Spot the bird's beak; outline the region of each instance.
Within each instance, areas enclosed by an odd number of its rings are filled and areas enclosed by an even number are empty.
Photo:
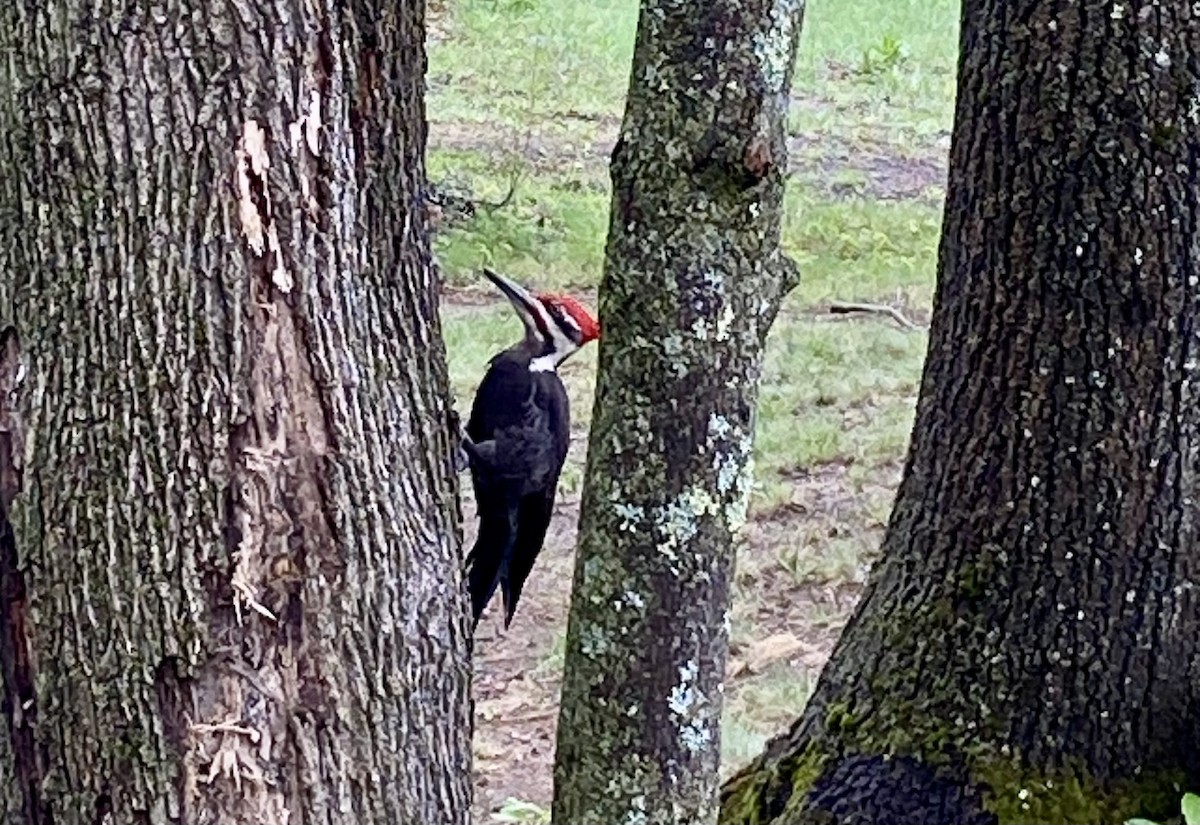
[[[520,309],[531,311],[536,304],[537,299],[533,294],[518,284],[488,268],[484,268],[483,272],[506,296],[510,301]]]
[[[534,320],[534,314],[538,312],[539,304],[537,297],[523,287],[485,266],[483,273],[490,280],[505,294],[519,314],[529,334],[538,336],[538,327]]]

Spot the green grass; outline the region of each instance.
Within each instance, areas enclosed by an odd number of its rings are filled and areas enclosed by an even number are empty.
[[[811,692],[812,686],[804,674],[781,663],[772,666],[765,674],[732,689],[726,704],[721,734],[723,777],[728,777],[741,766],[759,754],[770,737],[784,729],[802,710]]]
[[[756,455],[760,505],[766,509],[788,498],[789,472],[830,462],[877,464],[893,460],[902,452],[908,440],[925,344],[924,334],[902,331],[875,320],[827,323],[784,317],[769,339],[758,411]]]
[[[786,190],[783,246],[801,266],[802,283],[793,297],[806,305],[831,300],[895,300],[923,306],[929,303],[941,216],[940,208],[928,203],[907,201],[829,200],[795,183]],[[551,172],[528,177],[520,183],[512,202],[502,209],[481,208],[475,219],[455,225],[435,237],[435,248],[448,282],[457,286],[478,284],[477,270],[486,264],[547,289],[595,287],[601,274],[608,221],[609,198],[606,185],[578,173]],[[452,179],[456,185],[479,193],[484,200],[499,201],[508,185],[508,178],[476,153],[434,151],[429,161],[432,179]]]
[[[620,113],[628,79],[637,16],[637,0],[590,0],[586,4],[558,0],[461,0],[448,4],[456,36],[430,50],[430,119],[499,123],[523,129],[533,122],[553,123],[565,119],[589,120]]]
[[[496,125],[520,133],[532,127],[563,135],[588,136],[595,120],[619,118],[627,85],[638,10],[637,0],[595,0],[583,4],[560,0],[452,0],[446,5],[454,36],[430,48],[430,121]],[[833,132],[843,138],[887,132],[893,140],[929,136],[947,128],[952,110],[957,50],[958,4],[952,0],[896,0],[863,4],[818,0],[807,7],[793,93],[803,103],[793,107],[792,130],[807,133]]]
[[[637,15],[636,0],[604,0],[580,5],[553,0],[459,0],[445,14],[455,36],[430,48],[430,179],[498,203],[516,180],[513,201],[503,209],[481,208],[475,219],[438,235],[437,254],[451,284],[469,283],[479,266],[487,264],[551,288],[580,288],[598,283],[608,222],[609,188],[602,131],[611,139],[623,105]],[[878,202],[863,198],[827,199],[822,185],[862,192],[889,173],[846,165],[830,170],[829,152],[854,159],[856,148],[878,155],[882,140],[889,158],[936,155],[925,138],[949,128],[957,37],[957,4],[950,0],[898,0],[873,6],[820,2],[808,8],[794,87],[791,130],[806,137],[795,153],[802,171],[787,193],[784,246],[799,259],[806,276],[797,297],[806,304],[833,298],[901,298],[919,304],[928,302],[931,258],[936,246],[941,211],[935,202]]]
[[[531,170],[520,180],[511,203],[502,208],[479,207],[475,218],[435,235],[435,250],[442,268],[451,285],[478,284],[477,270],[485,264],[542,288],[569,289],[596,285],[602,267],[609,206],[607,184],[567,172],[537,174]],[[428,163],[430,180],[449,181],[453,187],[472,191],[484,202],[499,203],[511,185],[511,174],[502,164],[491,163],[478,151],[432,151]]]
[[[786,215],[783,236],[783,248],[797,260],[802,274],[801,284],[792,297],[803,304],[820,304],[832,299],[893,301],[901,295],[903,302],[925,307],[931,301],[934,269],[941,222],[941,208],[928,203],[907,201],[829,200],[797,185],[790,185],[785,198]]]
[[[827,104],[794,106],[791,115],[791,131],[807,133],[834,133],[843,141],[884,132],[892,143],[930,136],[948,129],[952,114],[958,41],[958,3],[951,0],[898,0],[860,4],[818,0],[807,7],[793,91],[796,96]]]

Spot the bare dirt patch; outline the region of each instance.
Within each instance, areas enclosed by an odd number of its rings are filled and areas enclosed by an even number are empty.
[[[527,583],[509,631],[500,629],[501,601],[497,595],[481,619],[475,645],[473,697],[475,701],[475,822],[484,823],[510,797],[549,806],[551,790],[554,746],[561,673],[554,655],[565,632],[579,507],[577,498],[559,501],[544,548]],[[474,507],[468,496],[464,503],[468,548],[475,538]]]
[[[914,146],[897,144],[882,138],[851,140],[834,138],[828,135],[803,134],[792,137],[789,142],[790,171],[793,177],[812,189],[835,198],[859,198],[885,201],[918,200],[939,204],[943,198],[947,172],[946,148],[937,140]]]
[[[880,200],[917,199],[936,203],[941,199],[946,180],[948,135],[936,135],[919,141],[895,142],[884,133],[850,140],[825,134],[803,133],[789,136],[789,173],[803,185],[825,195],[837,198],[857,197]],[[548,126],[537,126],[522,130],[487,127],[483,124],[439,121],[430,125],[430,148],[451,151],[468,151],[482,155],[498,166],[515,155],[536,174],[577,174],[592,180],[604,181],[620,125],[619,118],[572,118],[567,112]],[[822,107],[827,101],[795,99],[792,106]],[[565,129],[563,120],[572,121]]]

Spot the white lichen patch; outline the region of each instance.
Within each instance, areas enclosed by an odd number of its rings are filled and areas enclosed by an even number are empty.
[[[693,659],[679,669],[680,682],[673,686],[668,697],[668,707],[673,715],[683,717],[689,716],[698,699],[698,695],[692,686],[698,673],[698,663]]]
[[[713,412],[710,416],[708,424],[708,437],[711,447],[712,441],[723,439],[733,430],[733,426],[726,417]]]
[[[719,504],[712,495],[705,490],[697,488],[689,488],[655,512],[655,525],[659,538],[659,552],[676,551],[697,535],[699,531],[699,519],[705,515],[715,515],[719,510]]]
[[[791,46],[795,32],[795,25],[805,6],[804,0],[774,0],[770,12],[770,22],[768,26],[756,33],[754,40],[755,57],[761,69],[765,86],[771,95],[779,97],[783,94],[792,55]]]
[[[714,414],[709,419],[707,449],[714,455],[713,468],[716,474],[717,490],[726,501],[722,514],[727,529],[734,534],[738,533],[745,525],[750,495],[753,487],[753,447],[750,433],[731,423],[725,417]]]
[[[680,743],[686,751],[693,754],[701,752],[712,743],[713,739],[709,721],[705,712],[706,698],[696,685],[699,667],[695,660],[691,660],[679,669],[680,681],[673,686],[667,700],[668,708],[672,716],[679,725]]]
[[[715,337],[717,341],[727,341],[735,318],[735,314],[732,306],[726,303],[716,323]]]
[[[630,800],[630,810],[625,820],[625,825],[646,825],[648,819],[646,809],[646,803],[644,795],[639,795]]]
[[[580,650],[585,656],[592,657],[600,656],[610,649],[610,644],[602,628],[594,624],[588,624],[582,630],[580,636]]]
[[[724,287],[725,283],[724,277],[718,272],[714,270],[709,270],[704,273],[702,280],[707,290],[714,295],[723,297],[725,291]]]
[[[703,752],[711,744],[713,739],[711,731],[707,724],[707,720],[694,720],[693,722],[684,726],[680,733],[680,741],[687,751],[694,754]]]
[[[645,518],[645,511],[642,507],[622,502],[614,502],[614,509],[620,521],[618,529],[624,532],[635,532],[638,528]]]
[[[748,436],[743,436],[743,443],[738,445],[735,449],[718,455],[714,459],[713,466],[715,471],[718,491],[724,495],[728,495],[741,485],[745,478],[745,466],[749,460],[750,440]]]
[[[662,339],[662,346],[664,354],[671,359],[678,358],[684,351],[682,339],[676,334],[673,333],[666,336]]]
[[[648,522],[654,531],[658,551],[673,562],[678,562],[689,544],[700,532],[702,518],[713,518],[732,534],[738,533],[745,525],[749,499],[753,486],[752,440],[749,433],[723,416],[714,413],[710,417],[704,451],[712,456],[712,466],[715,476],[714,491],[701,484],[688,487],[678,495],[659,506],[646,508],[613,499],[612,505],[619,520],[618,531],[635,532]]]
[[[673,333],[664,337],[661,344],[664,355],[676,377],[682,379],[689,371],[688,362],[685,356],[685,350],[683,340],[678,334]]]

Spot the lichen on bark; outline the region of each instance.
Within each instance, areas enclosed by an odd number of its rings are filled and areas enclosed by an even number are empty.
[[[570,619],[555,777],[554,821],[578,823],[698,823],[714,821],[729,593],[737,536],[744,523],[752,476],[752,437],[763,342],[782,300],[796,280],[796,270],[778,248],[786,158],[784,115],[804,5],[793,0],[703,3],[648,0],[641,9],[627,109],[612,160],[613,202],[599,312],[604,326]]]

